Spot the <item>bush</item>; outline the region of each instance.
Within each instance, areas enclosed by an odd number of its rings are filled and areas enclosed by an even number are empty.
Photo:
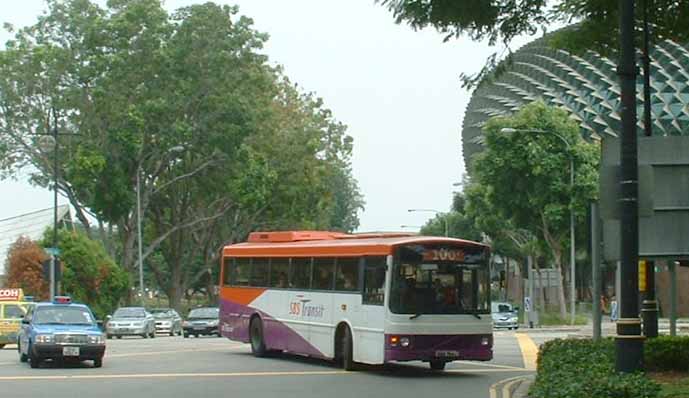
[[[689,371],[689,336],[659,336],[659,337],[645,340],[644,355],[645,366],[647,370],[658,371]]]
[[[541,348],[538,358],[538,367],[536,379],[529,392],[531,398],[656,398],[660,388],[658,384],[647,378],[642,374],[623,374],[615,372],[614,361],[614,342],[610,338],[597,342],[584,339],[558,339],[545,343]]]

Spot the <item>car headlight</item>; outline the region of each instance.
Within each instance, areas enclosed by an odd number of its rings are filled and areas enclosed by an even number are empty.
[[[100,335],[90,335],[89,338],[89,343],[92,344],[96,344],[98,345],[105,344],[105,340],[102,334]]]
[[[35,342],[38,343],[53,343],[54,341],[54,335],[50,334],[38,334],[40,335],[36,335]]]
[[[171,326],[171,322],[163,322],[162,321],[161,326],[165,327],[169,327]]]
[[[512,322],[516,322],[514,323],[518,322],[518,317],[513,317],[512,319],[511,317],[509,321]]]
[[[131,326],[136,327],[141,327],[143,326],[143,322],[136,322],[131,324],[133,325]]]

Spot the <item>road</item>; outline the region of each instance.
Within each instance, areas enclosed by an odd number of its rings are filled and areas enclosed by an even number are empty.
[[[32,369],[26,364],[19,362],[15,346],[8,346],[0,352],[0,391],[11,392],[7,397],[85,397],[87,393],[100,397],[192,397],[249,395],[253,398],[274,397],[396,397],[452,396],[460,398],[501,397],[502,388],[513,378],[533,373],[534,352],[529,358],[529,353],[535,346],[528,335],[505,331],[495,332],[495,360],[486,363],[460,362],[449,364],[445,372],[432,372],[424,363],[408,363],[383,367],[368,367],[358,372],[344,372],[330,362],[288,355],[271,358],[256,358],[251,355],[249,346],[214,337],[201,338],[161,337],[154,339],[129,338],[120,340],[109,340],[103,367],[99,369],[93,368],[89,362],[61,367],[46,362],[40,369]]]

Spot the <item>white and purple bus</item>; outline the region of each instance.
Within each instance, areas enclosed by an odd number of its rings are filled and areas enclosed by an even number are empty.
[[[357,363],[374,364],[402,361],[425,361],[435,370],[442,370],[447,362],[455,360],[491,361],[493,343],[490,310],[489,247],[479,243],[459,239],[392,234],[346,234],[320,231],[252,232],[247,242],[226,246],[223,251],[220,297],[220,330],[224,337],[251,344],[252,353],[259,356],[282,351],[340,361],[347,370],[355,369]]]

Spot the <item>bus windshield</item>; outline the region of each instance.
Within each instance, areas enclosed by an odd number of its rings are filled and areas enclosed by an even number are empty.
[[[487,265],[485,249],[478,247],[446,247],[423,245],[402,246],[394,263],[390,301],[390,311],[399,314],[490,314],[489,271]]]

